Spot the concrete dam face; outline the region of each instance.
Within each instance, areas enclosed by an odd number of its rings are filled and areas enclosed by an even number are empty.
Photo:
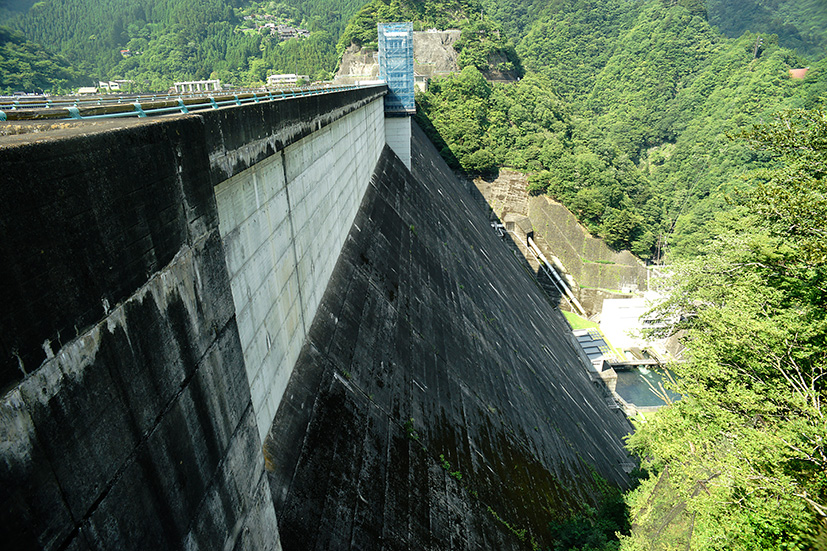
[[[597,500],[602,485],[628,485],[622,439],[631,426],[590,381],[563,319],[490,227],[478,198],[454,177],[425,137],[415,127],[410,172],[386,145],[381,86],[140,122],[30,123],[6,127],[0,142],[0,269],[4,309],[0,322],[0,437],[0,538],[14,549],[526,549],[547,542],[543,530],[549,520]]]

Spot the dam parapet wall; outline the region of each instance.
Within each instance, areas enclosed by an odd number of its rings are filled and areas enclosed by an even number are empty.
[[[261,439],[267,434],[310,325],[370,179],[371,174],[384,145],[384,115],[381,98],[346,114],[320,129],[218,184],[215,189],[222,236],[247,372]]]

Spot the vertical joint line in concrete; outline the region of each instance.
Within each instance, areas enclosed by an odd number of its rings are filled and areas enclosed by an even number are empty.
[[[288,218],[290,230],[291,248],[293,253],[299,304],[299,312],[301,320],[303,332],[303,339],[307,334],[307,326],[304,314],[304,306],[299,268],[299,261],[296,246],[296,234],[293,221],[292,210],[289,194],[289,182],[286,168],[286,159],[285,150],[282,148],[281,153],[282,167],[288,211]]]

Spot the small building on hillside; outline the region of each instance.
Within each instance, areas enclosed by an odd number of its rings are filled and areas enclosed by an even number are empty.
[[[308,75],[289,74],[277,74],[268,76],[267,83],[268,86],[283,87],[296,86],[299,80],[309,81],[310,80]]]
[[[211,80],[187,81],[174,82],[174,93],[188,93],[207,92],[218,91],[222,90],[219,78]]]
[[[810,67],[804,67],[806,68],[789,69],[789,75],[791,79],[804,79]]]

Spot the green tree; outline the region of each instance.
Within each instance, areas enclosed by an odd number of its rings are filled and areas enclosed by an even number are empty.
[[[593,223],[598,222],[606,209],[606,202],[605,198],[600,190],[595,188],[585,188],[578,191],[574,198],[571,202],[570,207],[580,220]]]
[[[628,210],[612,209],[610,208],[600,229],[600,235],[610,247],[617,249],[629,249],[642,231],[643,217],[635,212]]]
[[[485,17],[466,22],[462,26],[461,38],[453,45],[459,54],[457,59],[460,69],[471,65],[483,72],[488,72],[494,69],[520,78],[523,74],[521,63],[513,45],[493,22]],[[499,63],[494,62],[498,59],[505,60]]]
[[[666,549],[691,543],[692,549],[822,549],[827,543],[827,423],[823,406],[827,393],[827,270],[824,237],[827,227],[827,115],[822,111],[794,111],[781,114],[775,121],[743,135],[755,151],[772,156],[775,167],[750,173],[751,189],[734,197],[736,209],[717,216],[714,237],[702,250],[702,256],[676,264],[671,281],[671,297],[660,309],[661,315],[682,316],[678,329],[687,331],[688,362],[674,367],[682,400],[663,410],[636,429],[628,444],[651,464],[653,476],[630,497],[636,527],[623,547]]]
[[[10,93],[18,91],[34,92],[39,91],[62,92],[78,86],[91,83],[91,79],[85,77],[65,59],[50,52],[41,46],[25,39],[25,37],[19,33],[0,27],[0,90]]]

